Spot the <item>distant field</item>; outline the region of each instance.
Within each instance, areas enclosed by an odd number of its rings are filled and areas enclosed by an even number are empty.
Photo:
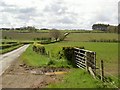
[[[27,33],[29,32],[25,33],[15,32],[11,32],[3,31],[2,33],[2,37],[3,39],[7,38],[5,39],[16,40],[34,40],[36,38],[49,37],[50,37],[49,34],[50,33]]]
[[[118,40],[118,34],[112,33],[77,33],[77,30],[75,33],[75,31],[71,33],[70,33],[65,40],[68,41],[84,41],[99,40]],[[47,30],[46,32],[44,31],[42,31],[37,33],[33,33],[23,32],[25,33],[15,32],[11,31],[11,32],[6,31],[2,31],[2,38],[5,39],[6,37],[6,40],[32,40],[32,41],[36,38],[40,38],[44,37],[45,38],[50,37],[50,35]],[[61,31],[62,33],[69,32],[71,31],[66,31],[68,30],[64,31]]]
[[[114,33],[70,33],[65,40],[68,41],[84,41],[97,40],[114,40],[112,39],[118,40],[118,35]]]

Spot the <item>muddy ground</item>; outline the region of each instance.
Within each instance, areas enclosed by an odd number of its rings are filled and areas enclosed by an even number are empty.
[[[10,67],[3,73],[2,78],[2,83],[0,81],[0,85],[2,84],[2,88],[46,88],[49,84],[54,83],[60,82],[63,81],[63,78],[65,74],[48,74],[50,73],[59,72],[57,71],[62,72],[68,72],[69,70],[68,68],[64,69],[66,68],[57,68],[41,67],[37,68],[33,67],[29,67],[26,65],[22,63],[21,64],[19,60],[15,60],[17,61],[14,61]],[[45,74],[48,73],[47,75]]]

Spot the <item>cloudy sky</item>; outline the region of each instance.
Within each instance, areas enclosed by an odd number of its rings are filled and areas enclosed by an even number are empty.
[[[31,25],[36,27],[39,28],[48,28],[67,29],[91,29],[91,26],[96,23],[100,23],[117,25],[118,23],[118,4],[119,0],[0,0],[0,27],[18,27]]]

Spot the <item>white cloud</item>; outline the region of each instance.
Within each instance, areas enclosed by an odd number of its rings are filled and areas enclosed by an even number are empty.
[[[102,23],[118,25],[118,1],[120,0],[0,0],[0,13],[2,13],[0,16],[0,27],[14,27],[18,26],[33,25],[39,28],[45,27],[48,28],[58,28],[62,29],[66,28],[70,29],[75,28],[80,28],[91,29],[91,26],[95,23]]]

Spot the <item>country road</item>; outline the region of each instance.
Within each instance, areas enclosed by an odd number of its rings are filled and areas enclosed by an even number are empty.
[[[29,45],[25,45],[15,50],[5,54],[0,55],[0,77],[4,71],[10,66],[12,62],[18,58],[27,48]]]

